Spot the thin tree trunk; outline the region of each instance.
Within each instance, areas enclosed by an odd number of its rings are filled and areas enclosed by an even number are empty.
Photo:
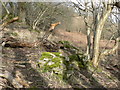
[[[86,59],[90,60],[91,56],[91,37],[90,33],[91,33],[89,26],[87,29],[87,49],[86,53],[88,56],[88,58]]]
[[[2,11],[3,16],[1,17],[3,18],[2,21],[6,20],[8,17],[10,13],[5,4],[0,0],[0,2],[2,5],[3,6]],[[7,11],[6,12],[4,17],[3,10]]]
[[[42,17],[48,9],[47,7],[43,12],[40,12],[38,16],[40,17],[37,17],[33,23],[33,27],[32,25],[33,29],[36,29],[36,27],[38,23],[41,19]]]
[[[85,3],[85,10],[86,14],[84,18],[85,20],[84,21],[86,26],[87,36],[87,49],[86,50],[87,60],[90,60],[91,56],[91,38],[90,33],[91,35],[91,31],[90,28],[91,30],[89,23],[89,17],[90,19],[89,14],[88,8],[89,10],[88,5],[88,3]],[[85,0],[85,2],[88,2],[88,0]]]
[[[0,0],[0,2],[6,11],[8,15],[10,12],[9,11],[3,2]]]
[[[118,19],[118,38],[120,35],[120,19]],[[119,52],[120,48],[120,42],[118,42],[118,51],[117,49],[118,58],[120,58],[120,50]],[[120,17],[120,14],[118,14],[118,17]],[[117,11],[120,12],[120,9]]]

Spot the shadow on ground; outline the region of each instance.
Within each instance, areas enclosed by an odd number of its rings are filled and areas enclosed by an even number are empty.
[[[90,72],[88,72],[87,68],[83,69],[85,68],[79,68],[79,70],[74,68],[73,70],[69,70],[67,67],[69,66],[66,66],[66,70],[63,72],[64,76],[63,78],[65,78],[65,82],[66,82],[72,86],[72,88],[76,89],[81,88],[96,88],[107,89],[102,85],[94,78]],[[68,73],[71,75],[67,76],[67,73],[68,75],[67,71],[71,72],[73,73]]]
[[[27,54],[26,56],[27,50],[26,53],[24,48],[20,48],[14,49],[13,47],[13,51],[15,56],[15,60],[17,60],[18,62],[18,60],[22,62],[22,61],[26,61],[27,62],[19,63],[20,64],[15,66],[17,67],[14,67],[14,72],[18,71],[23,75],[24,79],[25,80],[29,83],[31,84],[29,84],[31,88],[48,88],[48,84],[44,78],[40,75],[40,73],[31,66],[31,62],[30,64],[29,61]],[[23,67],[19,66],[21,65],[25,66]]]

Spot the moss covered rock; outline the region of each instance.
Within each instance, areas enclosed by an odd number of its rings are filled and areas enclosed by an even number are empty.
[[[60,74],[58,75],[62,74],[63,68],[63,57],[61,53],[59,52],[43,52],[40,59],[38,63],[40,67],[43,72],[48,72],[46,71],[51,72],[56,74]]]
[[[80,50],[70,44],[70,43],[66,41],[62,42],[64,41],[59,42],[62,43],[64,47],[63,51],[61,48],[62,52],[58,51],[60,52],[43,52],[40,59],[38,63],[40,67],[40,70],[43,72],[50,72],[54,74],[63,79],[67,79],[73,72],[74,70],[78,69],[78,70],[82,68],[86,68],[87,66],[87,62],[85,61],[85,57],[86,58],[84,54],[80,53],[78,53],[79,51]],[[73,53],[71,53],[74,48],[75,52]]]

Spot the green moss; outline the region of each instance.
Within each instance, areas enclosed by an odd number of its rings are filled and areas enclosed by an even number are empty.
[[[62,57],[60,52],[43,52],[41,58],[40,57],[40,62],[37,64],[40,64],[41,68],[43,72],[47,72],[47,71],[56,73],[61,74],[61,72],[59,71],[62,67],[62,65],[63,57]]]
[[[40,90],[35,86],[31,86],[33,87],[28,88],[28,90]]]
[[[98,67],[100,68],[97,68],[97,72],[102,72],[103,71],[102,68]]]
[[[16,32],[12,32],[11,35],[15,36],[19,36],[18,35]]]
[[[84,68],[88,67],[87,66],[88,62],[85,61],[85,57],[86,58],[84,54],[83,53],[79,53],[71,54],[64,56],[63,57],[62,52],[43,52],[40,59],[38,63],[40,67],[40,70],[43,72],[54,72],[52,73],[56,75],[60,78],[66,80],[73,74],[74,70]],[[77,48],[73,46],[67,41],[61,41],[59,42],[63,44],[65,48],[67,48],[68,51],[72,49],[77,50],[75,51],[80,51],[77,49],[75,49]],[[63,50],[65,54],[66,51]]]
[[[95,69],[95,68],[92,62],[90,62],[92,61],[88,62],[87,66],[89,69],[90,70],[94,71]]]
[[[73,62],[73,60],[77,67],[78,66],[80,68],[86,68],[87,66],[87,62],[84,61],[85,57],[84,55],[80,54],[72,54],[74,55],[70,55],[69,58],[70,62]]]
[[[103,71],[101,67],[100,66],[98,67],[94,67],[93,63],[91,62],[90,61],[87,65],[87,66],[89,69],[89,70],[97,72],[102,72]]]
[[[71,49],[80,50],[78,48],[74,46],[68,41],[59,41],[59,43],[64,44],[62,45],[66,48]]]
[[[71,61],[75,60],[78,61],[78,58],[76,54],[72,55],[69,56],[69,57]]]
[[[30,27],[27,29],[31,32],[35,32],[40,33],[42,31],[40,30],[32,29],[32,27]]]

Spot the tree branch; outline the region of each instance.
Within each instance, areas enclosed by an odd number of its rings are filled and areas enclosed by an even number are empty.
[[[112,54],[116,51],[114,50],[117,50],[119,43],[120,37],[116,38],[114,47],[112,49],[106,50],[102,53],[101,52],[100,57],[102,57],[106,55]]]

